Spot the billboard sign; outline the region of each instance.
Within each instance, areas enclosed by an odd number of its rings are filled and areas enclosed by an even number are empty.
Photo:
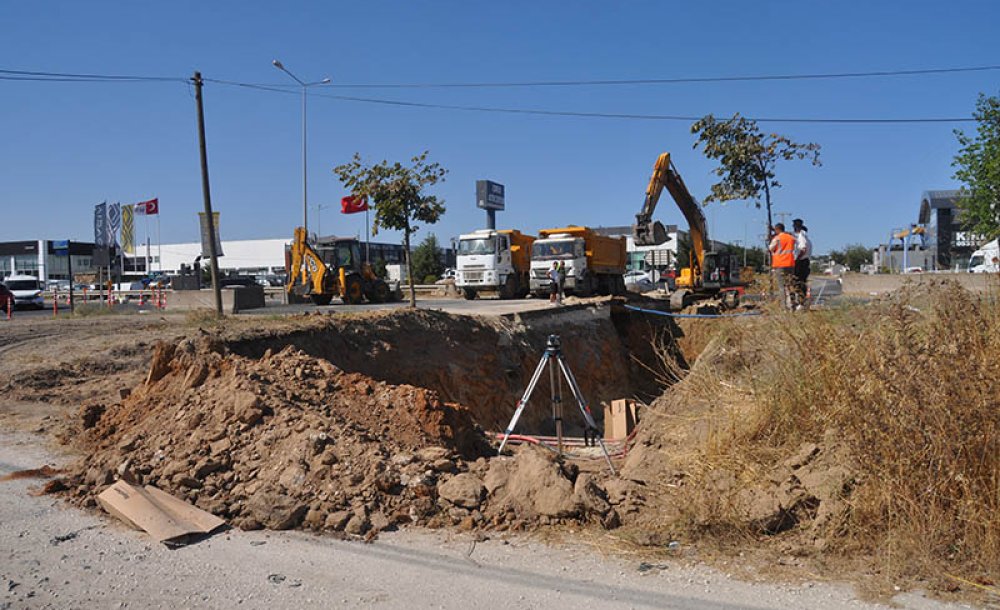
[[[499,210],[501,211],[505,209],[505,189],[504,185],[487,180],[479,180],[476,182],[477,200],[477,207],[489,210]]]

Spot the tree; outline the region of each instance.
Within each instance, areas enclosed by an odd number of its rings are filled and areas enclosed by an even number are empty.
[[[413,253],[413,274],[418,278],[426,278],[430,276],[435,276],[435,281],[442,274],[443,270],[438,254],[439,246],[436,236],[433,233],[428,235],[417,247]]]
[[[385,160],[372,166],[364,164],[359,153],[355,153],[350,162],[335,167],[333,171],[354,196],[366,198],[374,206],[373,235],[382,228],[403,231],[405,260],[409,277],[410,307],[416,308],[414,277],[410,249],[410,237],[419,227],[416,222],[432,224],[438,221],[445,210],[444,202],[433,195],[424,194],[424,188],[443,182],[448,171],[435,162],[427,162],[428,150],[411,159],[411,166],[405,166],[399,162],[391,163]]]
[[[838,264],[842,264],[850,270],[859,271],[861,266],[872,262],[872,252],[870,248],[861,244],[852,244],[845,246],[844,250],[834,250],[830,252],[830,257],[833,262]]]
[[[694,147],[702,146],[707,158],[718,160],[720,165],[712,171],[722,180],[712,186],[710,195],[704,200],[706,204],[713,201],[750,200],[760,209],[762,196],[767,212],[768,227],[773,226],[771,190],[782,186],[776,179],[775,166],[779,160],[810,159],[814,166],[822,165],[819,158],[820,145],[814,143],[804,144],[795,143],[786,137],[775,133],[765,134],[760,131],[756,121],[742,117],[738,112],[732,119],[720,121],[710,114],[691,125],[691,133],[699,135]]]
[[[973,137],[959,130],[954,132],[961,147],[952,164],[956,169],[953,177],[963,183],[962,192],[964,196],[959,199],[958,204],[962,211],[961,220],[967,229],[991,239],[1000,235],[1000,98],[994,96],[990,97],[980,94],[973,115],[977,123],[977,134]]]

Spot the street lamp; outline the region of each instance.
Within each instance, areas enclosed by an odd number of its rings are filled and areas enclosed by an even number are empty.
[[[303,186],[303,227],[308,236],[308,207],[307,182],[307,88],[313,86],[327,84],[332,81],[328,78],[314,82],[304,82],[288,70],[279,60],[276,59],[271,62],[276,68],[286,73],[301,86],[302,94],[302,162],[303,176],[302,180]]]
[[[332,204],[318,204],[314,207],[316,211],[317,223],[317,236],[322,238],[321,227],[321,211],[333,207]]]

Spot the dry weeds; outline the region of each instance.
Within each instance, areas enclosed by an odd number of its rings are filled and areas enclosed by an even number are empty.
[[[919,578],[938,580],[955,573],[989,587],[1000,573],[1000,412],[997,408],[1000,373],[1000,307],[993,296],[974,296],[955,284],[942,284],[904,293],[884,301],[801,315],[772,311],[761,319],[718,322],[715,338],[670,399],[671,405],[699,404],[699,450],[681,461],[696,484],[681,487],[682,519],[698,535],[757,536],[734,499],[716,479],[720,473],[732,473],[734,489],[766,485],[768,476],[805,443],[837,444],[857,474],[845,498],[846,509],[811,538],[823,537],[823,553],[874,557],[873,571],[894,579]]]

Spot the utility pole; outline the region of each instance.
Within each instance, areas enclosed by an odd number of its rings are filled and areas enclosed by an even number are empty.
[[[200,72],[195,71],[192,80],[195,87],[200,156],[204,209],[209,236],[208,241],[210,260],[210,267],[216,312],[217,317],[223,317],[221,293],[218,277],[218,266],[216,244],[215,238],[216,234],[214,219],[211,203],[207,156],[202,93],[203,81]]]
[[[785,219],[792,214],[789,212],[774,212],[774,216],[777,216],[782,224],[785,224]]]

